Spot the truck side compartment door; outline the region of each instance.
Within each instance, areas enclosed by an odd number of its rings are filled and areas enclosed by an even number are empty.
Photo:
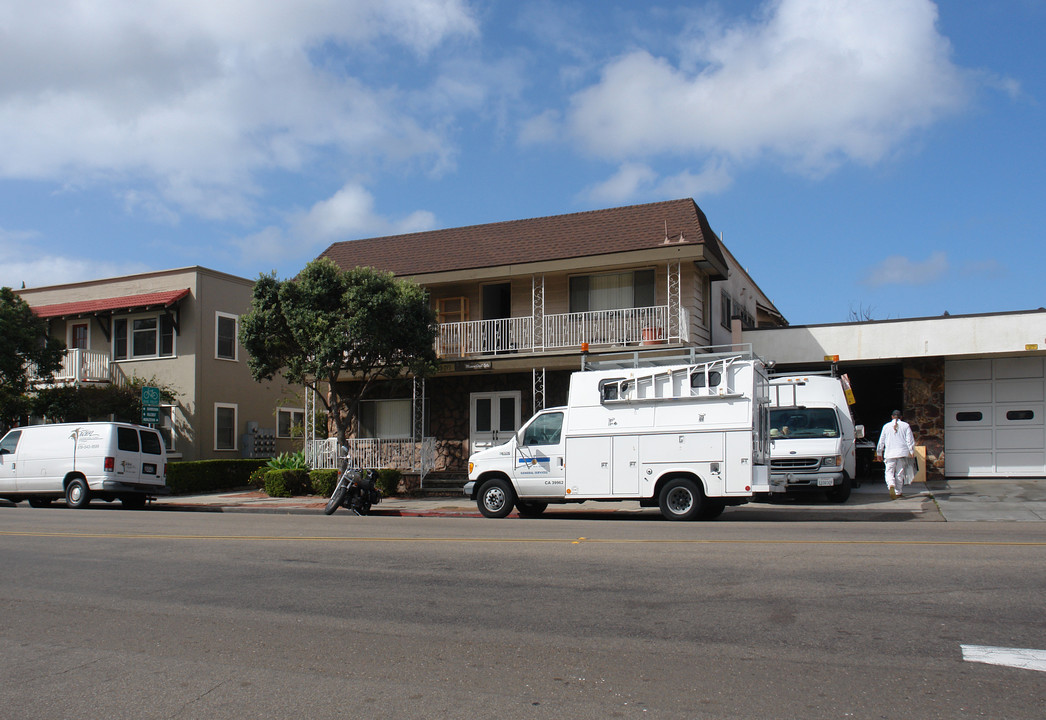
[[[635,435],[613,436],[612,457],[612,495],[629,495],[633,496],[639,493],[640,478],[639,463],[639,438]]]

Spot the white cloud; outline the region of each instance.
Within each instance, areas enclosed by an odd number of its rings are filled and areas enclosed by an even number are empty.
[[[696,198],[723,191],[732,184],[732,176],[723,162],[710,162],[696,175],[688,169],[671,176],[661,178],[655,170],[647,164],[629,162],[621,165],[615,174],[606,180],[586,190],[583,194],[584,199],[602,203],[625,203],[637,197],[670,198],[692,197]]]
[[[389,158],[399,161],[420,157],[435,167],[445,162],[448,152],[437,123],[414,117],[403,92],[376,88],[323,63],[324,48],[360,49],[379,44],[404,48],[421,62],[440,42],[478,32],[465,0],[303,0],[293,3],[259,3],[248,0],[142,0],[133,3],[56,0],[45,3],[6,3],[0,13],[0,66],[19,70],[0,74],[0,177],[71,182],[149,180],[160,198],[174,208],[211,218],[244,217],[251,212],[261,172],[299,170],[318,157],[341,156],[360,162]],[[152,213],[170,214],[150,203]]]
[[[290,258],[313,255],[333,242],[355,238],[401,234],[432,229],[437,222],[433,213],[421,210],[415,211],[400,219],[392,219],[375,212],[373,195],[362,185],[354,182],[345,185],[329,198],[314,204],[309,210],[300,212],[290,218],[285,228],[271,226],[236,242],[247,260],[256,265],[259,261],[276,262]]]
[[[680,65],[644,50],[629,52],[606,65],[599,82],[573,96],[565,121],[571,137],[594,156],[617,160],[633,160],[659,154],[687,155],[749,161],[770,154],[798,164],[805,172],[822,173],[844,160],[875,164],[911,134],[964,104],[968,92],[966,75],[951,62],[951,45],[936,29],[937,7],[927,0],[774,0],[766,4],[756,20],[728,26],[710,24],[694,31]]]
[[[949,271],[949,262],[945,253],[941,251],[933,252],[925,261],[917,262],[906,257],[897,255],[888,257],[881,263],[867,271],[862,283],[872,287],[891,285],[912,286],[922,286],[934,283],[946,276]]]
[[[0,265],[0,285],[17,289],[23,287],[40,287],[80,281],[89,278],[101,278],[143,272],[151,269],[140,263],[121,263],[90,258],[42,253],[38,233],[26,231],[8,231],[0,226],[0,255],[4,260]]]

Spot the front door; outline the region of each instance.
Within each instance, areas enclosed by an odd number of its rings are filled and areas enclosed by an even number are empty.
[[[471,393],[470,422],[470,453],[472,453],[507,442],[520,425],[520,405],[521,393],[517,391],[490,393]]]

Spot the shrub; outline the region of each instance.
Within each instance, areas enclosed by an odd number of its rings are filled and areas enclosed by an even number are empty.
[[[321,496],[328,497],[332,495],[339,476],[339,471],[334,469],[318,469],[309,472],[309,481],[313,494]]]
[[[397,495],[398,488],[402,475],[401,471],[394,469],[383,469],[378,471],[378,477],[376,481],[376,485],[383,495],[388,496]]]
[[[309,489],[309,475],[307,471],[298,469],[277,469],[266,472],[264,485],[266,493],[271,497],[289,497],[306,494]]]
[[[248,483],[251,487],[260,489],[264,487],[265,479],[265,474],[269,471],[268,467],[263,465],[254,470],[250,475],[248,479]]]
[[[182,461],[168,463],[166,485],[170,492],[175,495],[226,490],[249,485],[252,473],[264,464],[264,460],[256,459],[224,459],[220,460]]]
[[[293,453],[282,453],[269,459],[265,466],[270,469],[287,469],[308,470],[309,468],[305,458],[304,450]]]

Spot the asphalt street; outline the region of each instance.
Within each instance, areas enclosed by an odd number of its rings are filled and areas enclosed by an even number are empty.
[[[1046,649],[1042,571],[1046,527],[1039,523],[851,522],[672,523],[616,517],[489,521],[465,517],[378,517],[111,511],[106,509],[26,511],[0,507],[0,549],[3,553],[0,708],[11,718],[208,718],[212,717],[539,718],[663,717],[668,718],[1041,718],[1046,672],[965,661],[963,645]]]

